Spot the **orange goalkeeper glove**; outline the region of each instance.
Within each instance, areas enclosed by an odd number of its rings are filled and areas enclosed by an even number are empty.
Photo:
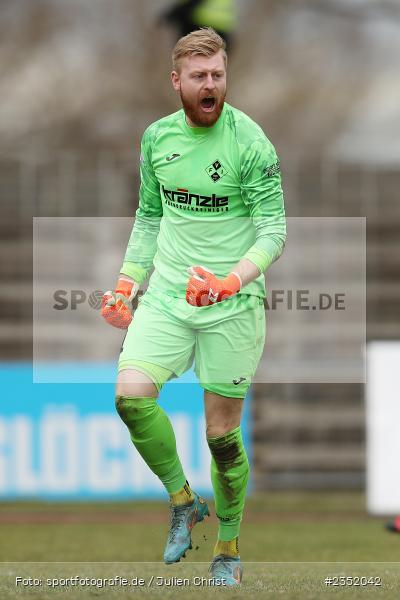
[[[225,279],[219,279],[210,271],[200,266],[196,266],[188,268],[188,271],[191,276],[188,282],[186,293],[186,299],[188,303],[194,306],[207,306],[225,300],[240,291],[242,284],[240,276],[236,273],[232,271]]]
[[[102,305],[101,314],[108,323],[115,327],[122,329],[127,329],[132,320],[132,301],[136,295],[139,288],[139,285],[133,281],[120,277],[118,280],[116,288],[114,292],[109,291],[104,293],[102,300]]]

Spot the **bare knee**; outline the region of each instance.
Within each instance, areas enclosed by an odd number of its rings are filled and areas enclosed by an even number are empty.
[[[116,389],[116,395],[126,397],[149,397],[154,398],[158,397],[158,392],[156,386],[147,375],[133,369],[124,369],[118,373]]]
[[[227,434],[227,433],[235,428],[235,426],[227,425],[223,423],[213,423],[206,426],[206,434],[207,438],[212,438],[221,437]]]
[[[206,432],[207,438],[214,438],[223,436],[239,426],[241,421],[241,415],[243,403],[243,399],[225,397],[209,392],[205,392],[205,399]]]

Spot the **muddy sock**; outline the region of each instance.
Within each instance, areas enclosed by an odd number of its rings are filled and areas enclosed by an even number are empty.
[[[244,508],[246,490],[249,474],[249,465],[242,439],[241,428],[238,427],[222,436],[207,439],[212,456],[211,469],[211,476],[215,499],[216,514],[220,522],[218,536],[219,541],[230,541],[238,536]]]

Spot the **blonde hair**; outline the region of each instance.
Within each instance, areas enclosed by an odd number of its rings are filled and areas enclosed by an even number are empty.
[[[226,44],[222,37],[213,29],[210,27],[205,27],[194,31],[179,39],[173,50],[172,59],[173,69],[179,72],[181,59],[187,56],[199,55],[209,57],[214,55],[220,50],[222,50],[225,66],[226,67],[227,63]]]

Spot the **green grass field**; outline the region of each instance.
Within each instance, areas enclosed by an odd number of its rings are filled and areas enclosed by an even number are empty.
[[[182,563],[166,567],[161,561],[168,525],[168,504],[158,502],[105,504],[25,503],[0,503],[0,599],[28,598],[44,600],[52,598],[132,598],[132,594],[164,599],[200,596],[204,600],[215,597],[215,587],[197,585],[197,578],[206,577],[217,530],[217,521],[214,515],[193,530],[193,549]],[[249,498],[241,538],[241,555],[244,562],[244,581],[240,590],[218,588],[225,598],[254,598],[317,599],[327,596],[356,599],[375,596],[387,599],[400,598],[400,535],[391,534],[383,528],[384,520],[366,516],[363,495],[354,493],[272,493]],[[74,576],[94,578],[135,577],[144,579],[144,585],[103,587],[89,586],[49,587],[46,580]],[[325,586],[325,577],[366,577],[347,581],[347,585]],[[15,585],[17,576],[42,579],[42,585]],[[182,586],[176,578],[183,579]]]

